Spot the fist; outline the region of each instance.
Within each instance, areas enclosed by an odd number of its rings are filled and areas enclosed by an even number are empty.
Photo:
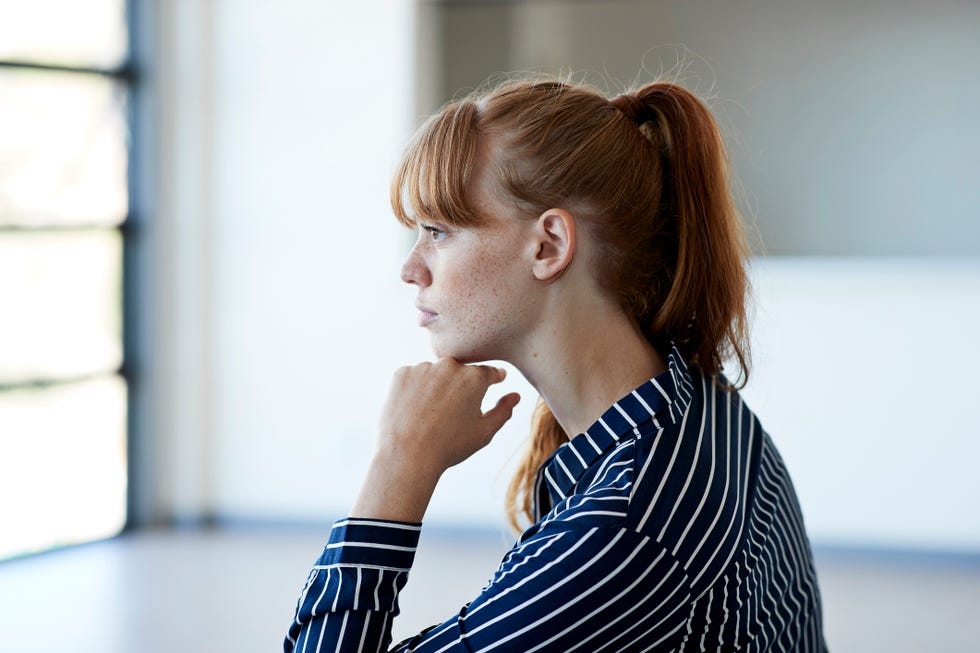
[[[448,468],[461,462],[486,445],[510,417],[520,398],[515,392],[503,396],[492,409],[484,413],[481,406],[490,385],[504,381],[506,370],[484,365],[464,365],[451,358],[441,358],[435,362],[400,368],[395,373],[381,417],[376,454],[398,465],[407,465],[419,472],[426,472],[438,477]]]

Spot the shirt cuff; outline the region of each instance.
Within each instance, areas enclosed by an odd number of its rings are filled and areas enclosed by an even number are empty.
[[[317,566],[340,565],[349,565],[391,568],[408,571],[413,564],[421,529],[421,524],[362,518],[346,518],[336,522],[332,527],[327,545],[317,562]]]

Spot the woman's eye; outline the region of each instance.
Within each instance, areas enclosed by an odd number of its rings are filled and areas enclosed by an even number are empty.
[[[446,234],[445,232],[435,227],[431,226],[423,226],[423,229],[429,233],[431,240],[437,242],[445,238]]]

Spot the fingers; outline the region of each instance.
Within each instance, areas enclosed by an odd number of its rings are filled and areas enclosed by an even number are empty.
[[[520,401],[520,395],[517,393],[509,393],[499,399],[496,405],[490,410],[483,415],[485,425],[486,425],[490,436],[494,435],[512,416],[513,410]]]
[[[469,369],[479,370],[481,375],[481,381],[487,386],[501,382],[506,378],[507,374],[506,369],[487,365],[470,365]]]
[[[444,357],[437,360],[435,365],[453,375],[460,374],[467,375],[462,378],[474,379],[485,387],[501,382],[506,379],[507,373],[506,369],[489,365],[464,364],[451,357]]]
[[[491,379],[490,384],[499,383],[507,378],[507,370],[501,367],[490,367],[491,370],[493,370],[493,374],[491,374]]]
[[[433,470],[437,475],[468,458],[491,441],[494,436],[511,417],[520,397],[517,393],[504,394],[486,414],[481,409],[490,385],[503,381],[508,376],[504,369],[488,365],[465,365],[447,356],[432,363],[423,363],[397,370],[380,418],[378,446],[380,451],[397,451],[400,464]]]

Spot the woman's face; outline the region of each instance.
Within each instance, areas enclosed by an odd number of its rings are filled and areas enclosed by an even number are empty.
[[[440,357],[449,356],[466,363],[490,360],[512,360],[534,323],[536,287],[529,263],[534,254],[531,239],[531,221],[517,216],[515,211],[493,198],[483,183],[477,183],[474,189],[474,204],[485,218],[484,223],[477,227],[458,228],[436,221],[419,223],[417,240],[402,268],[401,280],[416,286],[419,325],[429,330],[434,353]]]

